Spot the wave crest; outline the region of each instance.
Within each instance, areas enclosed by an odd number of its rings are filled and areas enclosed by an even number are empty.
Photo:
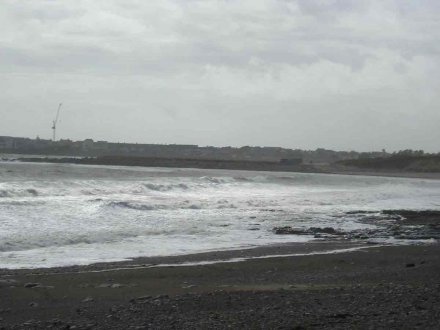
[[[32,197],[39,196],[39,192],[35,189],[31,188],[27,189],[4,189],[0,190],[0,198],[4,198],[21,197]]]
[[[127,202],[126,201],[122,201],[116,202],[114,201],[109,203],[105,206],[112,207],[116,207],[130,209],[144,211],[148,211],[160,209],[162,207],[143,204]]]
[[[165,192],[177,189],[186,190],[190,189],[189,188],[188,185],[182,183],[178,184],[171,184],[167,185],[161,184],[145,183],[142,185],[146,188],[150,190],[162,192]]]

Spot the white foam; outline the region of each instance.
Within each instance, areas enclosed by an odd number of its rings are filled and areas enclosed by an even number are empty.
[[[48,164],[28,164],[0,163],[0,267],[15,268],[50,267],[108,261],[118,261],[140,256],[155,256],[174,255],[285,242],[303,242],[313,240],[312,236],[274,235],[273,227],[288,226],[301,228],[318,227],[332,227],[340,230],[375,229],[376,223],[364,223],[359,215],[349,215],[344,212],[356,210],[374,211],[384,209],[437,209],[440,198],[440,180],[362,177],[333,175],[182,169],[151,169],[116,167],[101,167]]]

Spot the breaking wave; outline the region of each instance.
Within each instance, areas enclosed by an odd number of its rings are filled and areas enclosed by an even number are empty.
[[[83,233],[67,232],[59,232],[39,234],[30,236],[17,234],[5,239],[0,242],[0,252],[22,251],[36,249],[51,247],[65,247],[77,245],[106,244],[110,244],[124,240],[127,241],[141,237],[165,235],[170,235],[178,233],[176,229],[152,229],[130,228],[122,228],[119,230],[110,230],[84,231]]]
[[[388,220],[375,217],[373,213],[346,213],[355,210],[370,211],[397,208],[422,209],[438,209],[440,197],[440,181],[412,179],[363,177],[330,175],[185,169],[156,169],[93,167],[62,165],[4,164],[0,165],[0,185],[0,267],[35,267],[98,262],[136,256],[156,256],[208,251],[214,249],[228,249],[313,239],[294,235],[275,235],[272,228],[289,226],[293,228],[331,227],[346,232],[373,227]]]
[[[0,190],[0,198],[4,198],[23,197],[34,197],[39,195],[39,193],[36,189],[30,188],[28,189],[18,189]]]
[[[240,176],[232,177],[212,177],[208,176],[196,177],[188,177],[182,182],[177,178],[170,182],[161,183],[160,180],[148,181],[87,180],[51,181],[46,181],[24,182],[29,186],[21,187],[17,182],[11,183],[6,182],[0,184],[0,198],[35,197],[60,196],[103,196],[117,194],[139,194],[180,192],[193,191],[195,192],[207,189],[221,189],[226,186],[232,187],[237,186],[260,184],[278,184],[282,182],[287,183],[292,182],[300,184],[301,180],[285,177],[279,177],[271,175],[266,176],[262,175],[253,177]]]
[[[155,191],[164,192],[174,190],[185,190],[189,189],[188,185],[182,183],[178,184],[172,184],[166,185],[162,184],[144,183],[143,186],[148,189],[151,190]]]
[[[215,209],[219,209],[236,208],[236,206],[231,203],[209,203],[205,205],[199,204],[189,201],[184,201],[179,203],[171,204],[165,205],[167,204],[147,204],[139,202],[117,201],[112,201],[104,204],[103,207],[106,208],[113,208],[128,209],[140,211],[145,211],[168,210],[197,210],[214,208]],[[100,202],[103,200],[96,200]]]
[[[161,207],[157,205],[153,206],[152,205],[140,204],[123,201],[116,202],[112,201],[105,205],[111,207],[125,208],[129,209],[145,211],[157,210],[161,209]]]

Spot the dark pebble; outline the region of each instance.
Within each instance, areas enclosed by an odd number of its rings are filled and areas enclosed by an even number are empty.
[[[23,286],[26,288],[32,288],[40,286],[40,283],[27,283]]]

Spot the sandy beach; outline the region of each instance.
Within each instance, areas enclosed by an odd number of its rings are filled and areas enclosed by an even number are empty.
[[[58,329],[145,329],[242,328],[329,329],[367,328],[436,329],[440,324],[440,248],[438,244],[412,246],[394,246],[356,245],[344,243],[318,243],[305,245],[292,244],[247,250],[208,253],[178,257],[137,259],[130,262],[93,265],[82,267],[24,270],[2,270],[0,277],[1,300],[0,305],[0,324],[3,329],[53,328]],[[247,260],[194,265],[201,261],[229,260],[233,258],[252,258]],[[353,249],[346,252],[319,254],[322,251]],[[295,256],[254,258],[259,256],[305,254]]]

